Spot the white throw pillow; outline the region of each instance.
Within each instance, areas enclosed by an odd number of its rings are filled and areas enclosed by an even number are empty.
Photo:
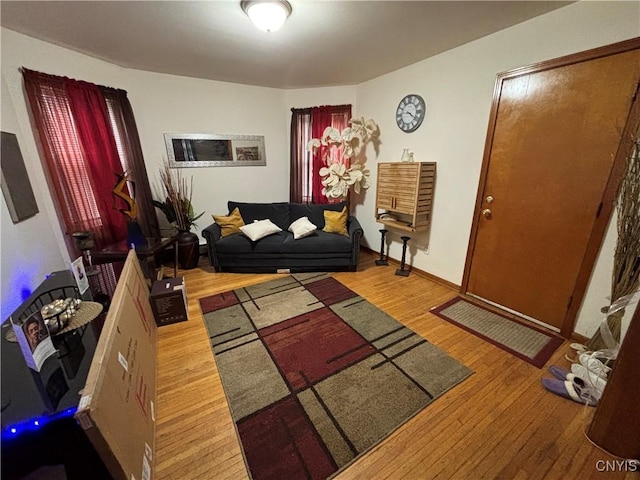
[[[307,236],[311,234],[318,229],[316,226],[307,219],[309,218],[305,216],[298,219],[291,224],[288,230],[293,233],[295,239],[299,239]]]
[[[245,235],[253,241],[256,241],[266,236],[282,231],[278,226],[273,223],[268,219],[263,220],[257,220],[253,222],[255,223],[245,225],[240,227],[240,229],[244,235]]]

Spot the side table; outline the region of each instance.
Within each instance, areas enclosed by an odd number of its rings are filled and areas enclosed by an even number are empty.
[[[174,267],[173,276],[177,278],[178,251],[176,243],[177,239],[175,236],[166,238],[146,238],[146,244],[137,246],[135,248],[136,253],[141,262],[142,269],[146,277],[153,283],[157,278],[158,270],[156,266],[156,257],[169,248],[173,246],[174,250]],[[125,239],[120,242],[109,245],[102,249],[92,253],[92,258],[95,263],[109,263],[126,260],[129,249]]]

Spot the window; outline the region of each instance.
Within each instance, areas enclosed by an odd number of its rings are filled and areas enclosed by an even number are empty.
[[[71,259],[80,254],[70,234],[80,231],[92,231],[97,248],[126,239],[127,220],[115,204],[112,190],[119,175],[132,170],[136,188],[136,201],[145,213],[137,219],[148,232],[156,232],[148,226],[158,224],[150,199],[151,195],[132,112],[125,92],[71,79],[23,69],[25,87],[45,160],[48,179]],[[115,276],[112,268],[106,266],[103,270],[101,290],[111,292],[115,285]]]
[[[322,166],[318,157],[307,150],[307,145],[312,138],[320,138],[326,128],[330,126],[342,130],[348,126],[351,115],[351,105],[339,105],[337,106],[327,106],[299,109],[292,109],[290,165],[290,201],[298,203],[327,203],[327,198],[321,193],[322,187],[320,180],[319,171]]]

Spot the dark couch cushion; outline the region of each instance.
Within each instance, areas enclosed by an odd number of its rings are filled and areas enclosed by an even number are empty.
[[[352,246],[350,238],[337,234],[317,231],[307,237],[295,240],[292,233],[287,231],[283,231],[268,236],[254,242],[242,234],[233,234],[222,238],[216,242],[216,249],[220,255],[241,255],[254,254],[289,255],[311,254],[321,256],[335,254],[347,254],[351,252]]]
[[[329,233],[319,230],[308,236],[295,240],[291,234],[285,238],[283,249],[284,252],[295,254],[312,253],[330,254],[337,253],[349,253],[352,249],[351,238],[339,234]]]
[[[287,230],[291,222],[289,212],[289,202],[259,203],[246,203],[230,201],[228,203],[229,213],[238,207],[245,224],[253,223],[256,220],[260,220],[269,219],[283,230]]]
[[[216,250],[221,254],[236,254],[241,255],[261,253],[281,254],[289,249],[285,245],[285,240],[288,236],[292,236],[291,232],[282,231],[268,236],[254,242],[243,234],[233,234],[222,238],[216,242]]]
[[[290,223],[304,216],[308,217],[309,221],[316,225],[319,230],[323,230],[325,224],[323,211],[327,210],[340,212],[348,203],[344,201],[333,204],[308,204],[290,203]]]

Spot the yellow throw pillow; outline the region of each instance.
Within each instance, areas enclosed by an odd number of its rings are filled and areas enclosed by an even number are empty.
[[[241,232],[240,227],[245,225],[244,221],[237,206],[228,216],[216,215],[212,215],[215,222],[221,229],[221,238],[231,234]]]
[[[323,231],[330,233],[337,233],[345,236],[349,236],[347,229],[347,223],[348,215],[346,205],[340,212],[327,210],[323,211],[324,215],[325,225]]]

